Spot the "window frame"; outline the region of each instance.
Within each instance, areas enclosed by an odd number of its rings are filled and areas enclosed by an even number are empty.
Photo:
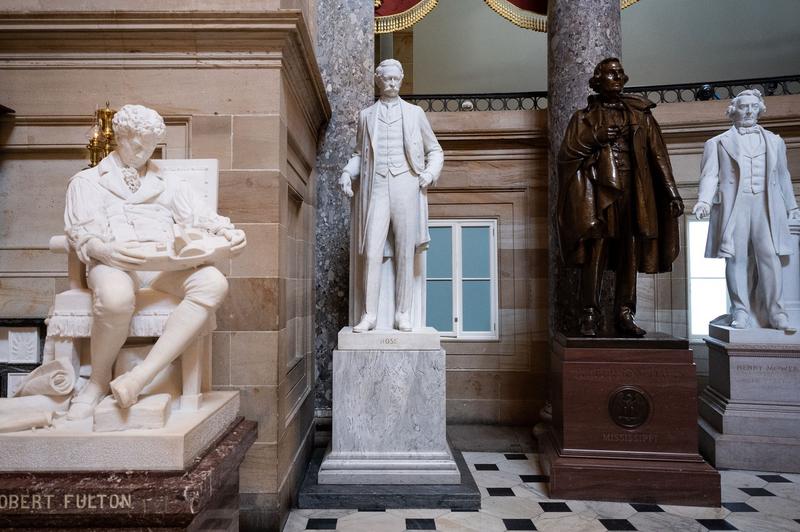
[[[452,290],[453,294],[452,306],[453,324],[453,331],[439,331],[442,340],[459,342],[468,341],[499,341],[500,318],[498,298],[499,287],[498,270],[498,222],[496,218],[441,218],[439,219],[429,219],[428,227],[451,227],[452,250],[451,259]],[[463,331],[463,280],[461,258],[463,254],[462,241],[462,227],[486,227],[489,226],[489,270],[490,302],[490,317],[491,331]],[[483,278],[469,278],[465,280],[486,280]],[[426,298],[428,277],[426,277]],[[434,281],[439,278],[429,278]]]
[[[708,331],[704,334],[694,334],[692,327],[693,320],[692,303],[692,284],[694,280],[716,280],[720,279],[725,280],[724,268],[722,276],[718,277],[700,276],[701,275],[693,276],[692,268],[691,243],[691,231],[690,226],[693,224],[706,224],[707,228],[711,227],[709,218],[702,220],[697,220],[692,217],[687,217],[685,226],[686,244],[686,291],[687,323],[687,335],[690,343],[703,343],[703,339],[708,336]],[[728,312],[730,308],[730,299],[726,286],[725,293],[726,304],[724,312]],[[725,259],[708,259],[722,261]],[[705,250],[705,241],[702,247]]]

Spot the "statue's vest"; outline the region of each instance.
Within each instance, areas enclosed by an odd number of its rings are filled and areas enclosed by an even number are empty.
[[[375,153],[375,174],[385,177],[390,173],[394,176],[410,170],[404,150],[401,107],[399,104],[387,109],[382,104],[378,111],[377,125],[375,131],[376,146]]]

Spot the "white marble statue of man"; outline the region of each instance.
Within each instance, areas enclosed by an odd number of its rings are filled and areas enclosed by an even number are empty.
[[[738,328],[764,326],[782,330],[791,329],[783,301],[781,258],[794,253],[787,220],[800,218],[788,170],[785,143],[781,138],[758,125],[758,117],[767,110],[759,90],[743,90],[732,100],[727,110],[727,116],[734,123],[730,129],[706,142],[703,156],[698,201],[692,212],[700,219],[711,216],[705,258],[726,258],[726,281],[731,303],[731,326]],[[763,317],[749,297],[754,293],[764,306]],[[748,275],[748,264],[750,252],[755,263],[757,275]]]
[[[127,408],[136,402],[142,388],[193,342],[227,294],[227,280],[221,272],[209,265],[191,269],[157,272],[137,271],[146,259],[130,244],[151,242],[166,243],[174,238],[173,224],[200,229],[212,234],[223,236],[230,242],[232,253],[241,250],[246,244],[244,232],[233,227],[228,218],[217,215],[193,192],[188,184],[166,179],[148,161],[166,132],[164,121],[154,110],[138,105],[125,105],[115,115],[112,123],[118,147],[95,167],[79,172],[70,181],[66,197],[65,230],[70,243],[88,269],[87,282],[93,294],[93,321],[90,343],[92,369],[90,379],[70,403],[68,418],[79,419],[90,416],[101,399],[111,391],[120,407]],[[111,381],[114,362],[127,337],[134,310],[136,292],[145,285],[183,299],[167,320],[164,331],[141,364]]]
[[[389,59],[380,63],[376,69],[375,80],[380,92],[380,100],[360,112],[358,124],[356,151],[345,167],[339,181],[340,189],[349,197],[353,197],[353,183],[359,179],[353,209],[356,255],[363,263],[363,313],[353,332],[364,332],[374,329],[378,321],[378,310],[384,257],[391,256],[395,264],[394,327],[401,331],[412,331],[412,315],[415,255],[424,251],[429,243],[427,200],[426,188],[437,181],[443,165],[443,152],[422,109],[400,99],[399,92],[403,77],[403,67],[397,60]]]

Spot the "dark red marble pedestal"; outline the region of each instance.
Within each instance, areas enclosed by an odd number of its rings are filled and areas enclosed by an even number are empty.
[[[550,496],[554,498],[599,500],[708,506],[720,506],[720,478],[718,472],[704,462],[698,451],[697,398],[696,370],[687,341],[660,334],[652,334],[640,339],[570,338],[560,335],[556,337],[551,358],[551,388],[554,420],[540,436],[540,458],[543,468],[550,476]]]
[[[166,530],[238,530],[238,497],[239,467],[247,451],[256,438],[257,424],[239,417],[218,441],[187,470],[175,472],[135,471],[124,472],[0,473],[0,529],[17,529],[58,530],[69,528],[88,530],[129,529]]]

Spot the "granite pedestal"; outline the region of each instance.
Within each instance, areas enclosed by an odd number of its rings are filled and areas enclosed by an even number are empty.
[[[700,449],[715,467],[800,473],[800,332],[793,335],[768,329],[757,344],[751,336],[742,338],[748,331],[730,331],[712,326],[710,330],[712,337],[705,339],[709,349],[709,384],[700,397]]]
[[[389,331],[373,331],[355,334],[349,327],[339,332],[339,349],[333,352],[333,401],[331,446],[320,467],[318,478],[319,484],[460,484],[460,474],[446,439],[445,421],[445,352],[440,346],[438,332],[429,328],[409,332]]]
[[[169,472],[158,471],[92,472],[35,472],[0,473],[0,528],[35,528],[39,530],[60,530],[67,528],[104,530],[116,528],[158,530],[238,530],[238,501],[239,467],[248,449],[256,439],[257,423],[237,418],[211,447],[185,470]]]
[[[540,459],[543,470],[550,476],[549,496],[561,499],[581,499],[707,506],[720,506],[720,476],[698,453],[697,406],[695,366],[686,340],[656,333],[640,338],[573,338],[557,335],[551,357],[551,389],[553,408],[553,421],[540,435]]]

